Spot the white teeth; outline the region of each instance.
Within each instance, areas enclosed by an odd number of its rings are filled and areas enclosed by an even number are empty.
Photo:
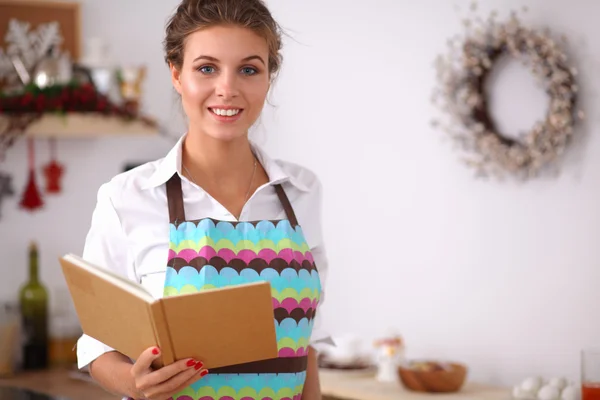
[[[222,109],[212,109],[212,110],[216,115],[223,116],[228,116],[230,117],[236,115],[240,112],[240,109],[230,109],[226,110]]]

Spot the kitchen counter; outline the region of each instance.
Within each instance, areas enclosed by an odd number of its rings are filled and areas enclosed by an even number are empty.
[[[506,388],[498,387],[471,382],[467,382],[459,392],[444,394],[433,394],[419,393],[406,390],[401,383],[382,383],[375,380],[373,374],[363,374],[356,372],[346,372],[321,369],[320,376],[322,390],[325,400],[331,399],[358,400],[425,400],[429,399],[444,400],[506,400],[511,398],[511,390]]]
[[[51,396],[21,388],[9,387],[0,387],[0,399],[5,400],[64,400],[60,397]]]
[[[320,378],[324,400],[334,399],[355,400],[425,400],[434,398],[438,400],[506,400],[511,398],[511,393],[509,389],[468,382],[460,392],[451,394],[424,394],[407,391],[399,384],[390,384],[377,382],[372,375],[352,372],[341,372],[321,369]],[[74,371],[63,369],[53,369],[37,372],[25,372],[9,378],[0,378],[0,388],[23,388],[41,394],[36,396],[23,392],[14,397],[6,397],[7,400],[78,400],[82,399],[105,400],[117,400],[118,398],[108,393],[93,382],[80,379],[74,379],[70,374]],[[39,396],[43,394],[51,397]]]
[[[23,394],[22,397],[14,397],[14,399],[22,399],[75,400],[85,399],[102,400],[115,400],[120,398],[105,391],[93,382],[77,379],[70,376],[71,370],[65,369],[52,369],[40,371],[24,372],[19,373],[12,377],[0,378],[0,388],[22,388],[40,394],[44,394],[51,397],[27,397]],[[7,400],[13,400],[9,397],[6,397]]]

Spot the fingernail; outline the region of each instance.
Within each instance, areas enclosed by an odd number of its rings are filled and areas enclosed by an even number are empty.
[[[204,364],[201,362],[197,362],[195,366],[193,367],[197,370],[203,367]]]
[[[152,352],[154,355],[158,355],[159,353],[159,352],[158,348],[153,348]]]
[[[200,376],[202,376],[202,377],[208,374],[208,370],[203,370],[200,372]]]
[[[189,367],[193,366],[193,365],[197,363],[192,359],[191,359],[187,361],[186,365]]]

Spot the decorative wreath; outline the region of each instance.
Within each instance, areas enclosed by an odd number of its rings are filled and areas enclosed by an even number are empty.
[[[525,178],[534,177],[544,168],[557,161],[571,140],[577,118],[583,118],[583,112],[576,110],[578,88],[575,79],[578,71],[567,64],[568,58],[558,42],[551,38],[548,31],[542,33],[522,26],[514,11],[506,23],[496,21],[497,13],[493,12],[487,21],[465,20],[466,38],[458,43],[458,50],[455,41],[449,41],[449,54],[445,57],[439,56],[436,63],[438,84],[434,92],[434,101],[450,118],[449,124],[442,126],[466,152],[472,154],[465,161],[481,175],[503,175],[507,173]],[[489,112],[484,87],[486,80],[496,61],[506,55],[520,60],[533,71],[544,87],[549,97],[548,112],[544,120],[537,122],[527,133],[510,137],[499,132]]]

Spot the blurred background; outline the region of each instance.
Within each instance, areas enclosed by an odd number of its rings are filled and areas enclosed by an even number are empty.
[[[478,5],[477,14],[485,17],[495,9],[501,18],[527,7],[521,19],[526,25],[566,35],[570,62],[577,67],[580,105],[587,117],[576,126],[575,139],[559,164],[561,174],[522,181],[478,177],[462,161],[444,132],[430,124],[439,113],[430,100],[436,82],[435,59],[447,51],[447,40],[461,33],[472,2],[439,0],[350,2],[339,0],[306,0],[299,2],[268,0],[268,5],[286,32],[283,69],[252,137],[276,157],[303,164],[318,174],[324,186],[324,229],[330,265],[323,314],[326,328],[336,337],[356,337],[368,344],[392,331],[402,335],[406,357],[459,360],[469,366],[469,379],[501,385],[512,385],[529,375],[579,377],[580,349],[600,342],[600,322],[596,321],[600,278],[600,143],[597,133],[600,49],[597,43],[600,3],[578,0],[489,0]],[[127,100],[119,116],[132,112],[154,121],[125,133],[114,124],[82,124],[88,134],[49,135],[40,126],[32,159],[30,141],[21,136],[6,150],[0,172],[11,178],[14,195],[0,199],[0,300],[8,304],[17,300],[20,286],[27,281],[29,245],[33,240],[38,244],[40,280],[47,286],[53,315],[73,313],[57,258],[67,252],[81,254],[100,185],[130,166],[163,157],[185,130],[185,122],[163,58],[162,45],[166,20],[179,2],[175,0],[82,0],[80,4],[79,61],[93,73],[92,82],[105,82],[101,71],[121,70],[121,84],[109,94]],[[516,61],[497,69],[490,91],[490,110],[501,132],[525,132],[548,111],[548,96],[536,83],[531,72]],[[63,167],[60,191],[46,194],[44,169],[53,160]],[[32,164],[44,205],[25,209],[20,203],[31,181]],[[76,320],[67,316],[54,324],[65,324],[76,332]],[[0,37],[0,47],[7,51],[6,37]]]

